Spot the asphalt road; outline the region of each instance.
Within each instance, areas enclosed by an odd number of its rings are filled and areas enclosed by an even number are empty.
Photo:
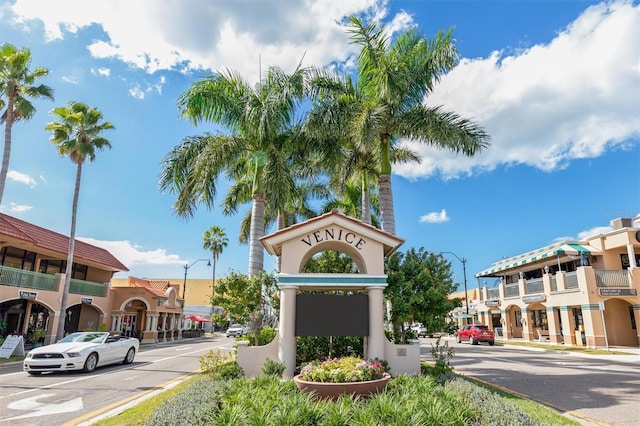
[[[511,345],[501,345],[489,346],[483,343],[473,346],[466,343],[456,343],[453,338],[446,338],[441,343],[447,342],[456,352],[450,363],[456,371],[521,394],[529,398],[552,408],[586,425],[598,425],[635,426],[640,425],[640,355],[605,355],[597,356],[558,351],[527,348]],[[422,339],[421,353],[423,358],[431,360],[430,349],[435,339]]]
[[[0,425],[9,424],[13,426],[26,425],[34,426],[45,425],[81,424],[84,420],[95,417],[101,413],[160,391],[195,371],[199,371],[199,357],[212,349],[232,349],[234,340],[224,337],[203,339],[185,339],[180,341],[149,346],[143,346],[131,365],[115,365],[98,368],[92,374],[76,373],[66,373],[44,374],[40,376],[30,376],[23,372],[21,365],[0,366]]]
[[[618,356],[614,355],[598,356],[577,355],[567,352],[536,350],[497,344],[493,347],[483,344],[472,346],[467,343],[458,344],[450,337],[442,340],[455,349],[455,355],[450,362],[456,371],[515,392],[552,408],[585,425],[608,425],[623,426],[640,425],[640,355]],[[32,377],[23,372],[20,365],[0,366],[0,425],[82,425],[93,419],[130,406],[169,387],[199,369],[199,357],[211,349],[231,350],[234,340],[223,337],[202,339],[187,339],[177,342],[142,347],[133,364],[103,367],[90,374],[77,373],[51,374]],[[422,339],[422,357],[430,360],[430,348],[435,339]]]

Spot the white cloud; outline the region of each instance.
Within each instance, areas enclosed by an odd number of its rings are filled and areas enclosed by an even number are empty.
[[[92,238],[78,237],[78,239],[89,244],[102,248],[108,251],[120,261],[129,268],[139,265],[168,265],[183,264],[184,262],[178,255],[168,254],[165,249],[146,250],[142,250],[140,246],[134,244],[129,241],[111,241],[97,240]]]
[[[62,81],[72,84],[77,84],[79,83],[78,79],[77,79],[73,77],[68,76],[65,76],[61,77]]]
[[[12,9],[21,25],[29,25],[33,19],[42,21],[48,40],[62,39],[69,33],[73,34],[91,25],[99,25],[104,32],[104,38],[95,40],[87,48],[95,58],[116,59],[151,73],[160,70],[210,69],[217,70],[226,65],[236,69],[251,81],[258,80],[260,64],[264,67],[276,64],[287,70],[293,69],[303,56],[309,64],[324,64],[343,59],[354,47],[347,42],[347,35],[339,22],[352,13],[364,13],[379,18],[386,15],[388,0],[346,0],[338,2],[327,0],[300,2],[284,1],[260,2],[190,2],[187,8],[180,0],[138,0],[134,2],[121,0],[98,1],[70,0],[16,0]],[[404,14],[400,14],[398,20],[407,20]]]
[[[20,213],[31,210],[33,206],[24,205],[20,205],[10,201],[9,206],[9,210],[12,212],[16,213]]]
[[[449,221],[449,217],[448,217],[445,209],[443,209],[439,212],[433,212],[423,215],[419,219],[419,223],[440,223]]]
[[[578,233],[578,240],[581,240],[601,234],[611,232],[612,229],[611,226],[598,226],[600,227],[596,227],[586,230],[582,231]]]
[[[638,60],[640,41],[637,32],[640,27],[640,7],[622,0],[614,3],[602,3],[591,7],[547,44],[540,44],[510,55],[495,51],[489,58],[465,59],[451,72],[445,76],[427,100],[430,106],[443,105],[445,109],[476,121],[487,130],[492,139],[490,149],[472,158],[458,156],[423,145],[414,146],[423,158],[421,165],[408,164],[395,167],[395,172],[409,179],[423,178],[440,173],[445,179],[515,164],[524,164],[546,171],[564,169],[572,160],[597,157],[611,149],[627,149],[640,138],[640,97],[640,71]]]
[[[136,84],[134,87],[129,90],[129,94],[133,97],[137,99],[144,99],[144,93],[141,89],[139,85]]]
[[[18,172],[14,170],[9,170],[7,173],[7,178],[14,181],[25,184],[32,188],[36,186],[37,185],[37,181],[35,179],[28,175]]]
[[[93,68],[91,69],[91,73],[95,75],[98,75],[106,77],[110,76],[111,72],[112,71],[108,68],[100,67],[102,68]]]

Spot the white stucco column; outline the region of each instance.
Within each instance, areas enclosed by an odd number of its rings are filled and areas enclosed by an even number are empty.
[[[296,345],[295,326],[296,304],[296,297],[298,286],[288,286],[280,286],[280,316],[279,331],[278,354],[279,361],[285,364],[284,377],[292,377],[295,370],[296,362]]]
[[[369,300],[369,326],[368,351],[367,357],[371,359],[375,358],[384,359],[384,339],[386,338],[384,332],[384,304],[383,293],[384,287],[379,287],[368,287],[367,291]]]
[[[635,257],[634,249],[633,244],[627,244],[627,253],[629,258],[629,262],[630,268],[638,267],[639,265],[636,264]]]

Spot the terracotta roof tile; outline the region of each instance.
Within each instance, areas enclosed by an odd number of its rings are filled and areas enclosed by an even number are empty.
[[[36,247],[59,253],[62,258],[66,258],[69,244],[69,237],[4,214],[0,213],[0,235],[4,235],[21,240]],[[105,249],[91,245],[76,239],[74,249],[74,259],[78,262],[83,260],[97,263],[115,271],[128,271],[129,269]]]
[[[138,278],[133,277],[129,277],[132,284],[137,287],[144,288],[154,294],[158,296],[165,296],[166,291],[170,285],[169,281],[163,280],[149,280]]]

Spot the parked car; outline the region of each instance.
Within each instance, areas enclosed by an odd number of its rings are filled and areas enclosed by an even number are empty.
[[[411,329],[413,330],[417,337],[425,337],[428,335],[426,326],[420,323],[416,323],[416,324],[411,325]]]
[[[460,342],[468,340],[471,345],[476,345],[480,342],[486,342],[490,345],[493,346],[495,342],[494,333],[487,325],[479,324],[467,324],[466,326],[456,332],[456,342],[460,343]]]
[[[241,336],[249,334],[250,332],[248,325],[234,324],[233,324],[227,329],[226,333],[226,337],[241,337]]]
[[[76,332],[65,337],[55,344],[47,345],[30,350],[23,361],[23,370],[32,375],[38,375],[44,372],[81,370],[89,373],[99,366],[118,363],[127,364],[132,363],[139,348],[139,339],[117,335],[112,335],[108,332]]]

